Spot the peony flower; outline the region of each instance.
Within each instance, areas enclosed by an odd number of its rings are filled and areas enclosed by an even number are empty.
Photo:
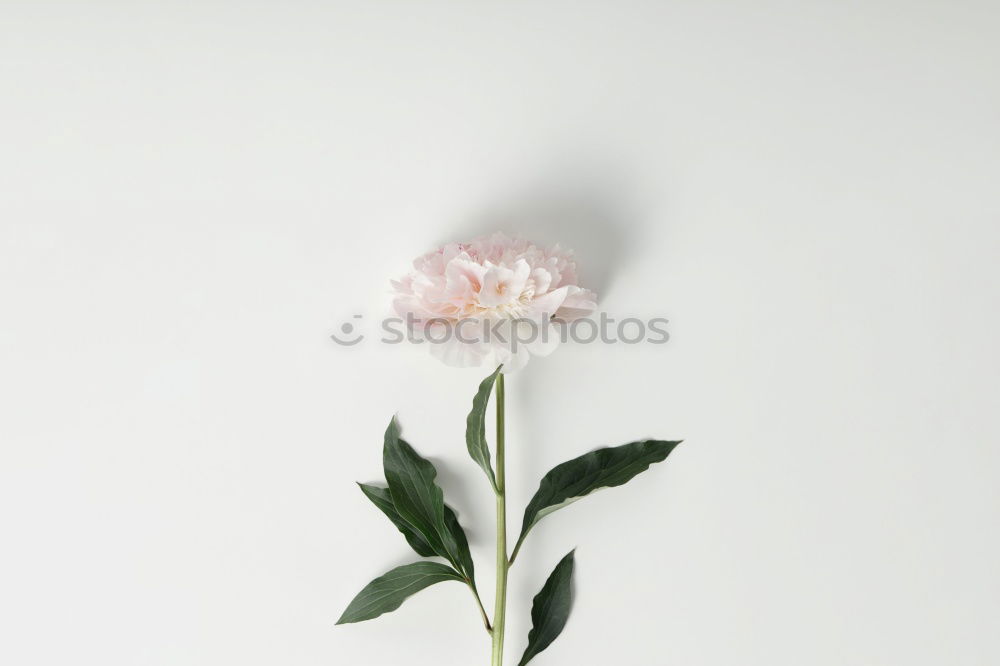
[[[498,233],[471,242],[448,244],[415,260],[414,270],[399,281],[391,281],[395,293],[394,308],[419,338],[428,342],[432,353],[447,364],[460,367],[505,364],[505,371],[519,369],[534,355],[545,356],[561,342],[561,324],[590,314],[596,307],[596,294],[578,285],[575,262],[570,251],[559,248],[543,249],[525,240]]]

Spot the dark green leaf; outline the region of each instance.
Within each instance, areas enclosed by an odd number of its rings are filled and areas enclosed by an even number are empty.
[[[573,550],[560,561],[551,574],[540,592],[534,599],[531,615],[533,626],[528,637],[528,645],[518,666],[523,666],[545,649],[560,635],[566,625],[571,608],[572,600],[571,584],[574,567],[574,551]]]
[[[496,492],[497,488],[495,475],[491,461],[491,455],[485,433],[485,424],[488,402],[495,383],[502,369],[501,365],[488,377],[482,381],[476,394],[473,399],[473,407],[467,418],[466,438],[468,451],[473,460],[483,469]]]
[[[402,518],[396,510],[389,489],[367,484],[357,484],[365,494],[396,526],[414,550],[423,557],[433,557],[438,555],[426,540],[415,528]],[[445,524],[456,541],[459,569],[467,575],[470,583],[474,584],[474,564],[465,533],[459,522],[456,514],[449,506],[445,505]]]
[[[443,493],[435,482],[437,472],[433,465],[422,457],[406,442],[400,438],[397,424],[394,418],[386,429],[383,454],[384,471],[394,505],[399,515],[417,530],[437,554],[444,553],[444,537],[451,534],[445,527]]]
[[[359,486],[364,493],[396,526],[414,550],[423,557],[432,557],[436,554],[434,550],[424,537],[411,525],[401,517],[395,508],[389,489],[366,484],[358,483]]]
[[[528,532],[545,516],[572,503],[601,488],[620,486],[647,469],[651,464],[663,461],[680,442],[676,441],[643,440],[616,447],[599,449],[559,465],[554,468],[543,477],[538,490],[525,511],[521,534],[515,547],[512,561],[516,556]]]
[[[454,554],[457,568],[464,573],[471,585],[475,590],[475,578],[474,563],[466,535],[455,513],[449,506],[445,505],[445,524],[456,546]],[[452,559],[445,555],[444,557]]]
[[[435,553],[445,558],[472,580],[473,576],[472,561],[466,537],[453,511],[444,504],[443,493],[435,481],[437,473],[432,463],[422,457],[404,440],[400,437],[397,422],[393,419],[386,430],[383,457],[385,475],[394,507],[399,516],[415,529]]]
[[[452,580],[465,582],[463,576],[446,565],[433,562],[418,562],[396,568],[369,583],[353,600],[338,621],[337,625],[365,621],[395,610],[410,596],[423,589],[440,582]]]

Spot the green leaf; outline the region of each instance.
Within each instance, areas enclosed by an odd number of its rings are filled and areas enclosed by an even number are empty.
[[[545,649],[560,635],[566,625],[572,605],[572,593],[571,584],[575,561],[574,556],[575,551],[571,551],[559,563],[552,572],[539,594],[535,596],[531,613],[533,626],[528,637],[528,645],[518,666],[523,666]]]
[[[486,413],[490,396],[497,378],[502,370],[502,364],[488,377],[482,381],[473,400],[473,407],[467,418],[466,441],[469,454],[478,465],[483,469],[495,491],[499,492],[497,486],[495,475],[491,461],[491,453],[486,439],[485,428]]]
[[[643,440],[616,447],[602,448],[556,466],[544,476],[537,491],[525,511],[521,533],[510,561],[515,558],[528,533],[542,518],[566,506],[599,489],[623,485],[654,463],[663,461],[680,442],[676,441]]]
[[[413,549],[420,555],[424,557],[432,557],[436,555],[435,551],[423,536],[416,529],[400,516],[393,503],[389,489],[367,484],[358,483],[359,486],[364,493],[395,525],[404,536]]]
[[[445,524],[452,537],[456,547],[454,554],[457,568],[464,573],[469,584],[476,590],[474,564],[466,534],[460,523],[456,514],[449,506],[445,505]]]
[[[337,625],[365,621],[395,610],[409,597],[419,591],[440,582],[452,580],[465,582],[463,576],[446,565],[433,562],[418,562],[396,568],[370,582],[352,601],[337,622]]]
[[[443,541],[451,535],[445,526],[443,493],[434,481],[437,473],[433,465],[422,457],[404,440],[400,438],[398,425],[394,418],[390,423],[385,434],[383,456],[384,470],[393,503],[400,516],[416,529],[438,555],[446,552]]]
[[[357,484],[367,497],[392,521],[404,536],[415,552],[424,557],[433,557],[438,555],[424,537],[413,526],[400,516],[394,505],[389,489],[367,484]],[[469,576],[470,580],[474,580],[474,564],[465,533],[458,520],[457,516],[452,508],[445,504],[445,524],[455,540],[458,548],[457,553],[459,557],[459,568]]]
[[[422,457],[400,436],[398,425],[394,418],[386,429],[383,455],[384,471],[393,504],[398,515],[415,530],[437,555],[445,558],[466,575],[471,583],[474,575],[471,555],[466,536],[453,511],[444,504],[443,493],[435,481],[437,472],[432,463]]]

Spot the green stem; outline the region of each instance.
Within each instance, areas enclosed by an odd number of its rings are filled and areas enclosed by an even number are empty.
[[[488,633],[492,634],[492,629],[490,621],[478,592],[473,582],[467,579],[467,584],[472,592],[482,618],[485,628]]]
[[[497,432],[496,445],[497,449],[496,478],[497,491],[496,495],[497,509],[497,547],[496,597],[492,637],[492,659],[491,666],[503,666],[503,652],[507,587],[508,561],[506,536],[505,447],[505,426],[504,422],[505,410],[504,376],[502,372],[496,379],[496,416]]]
[[[521,548],[523,542],[523,538],[519,538],[511,555],[508,564],[508,568],[513,565],[518,555]]]

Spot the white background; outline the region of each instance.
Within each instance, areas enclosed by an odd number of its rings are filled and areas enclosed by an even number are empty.
[[[485,665],[490,650],[467,590],[455,584],[433,587],[378,621],[334,629],[334,620],[367,580],[412,558],[404,541],[353,485],[379,479],[381,432],[396,411],[410,440],[441,467],[441,483],[470,531],[488,606],[492,596],[492,496],[462,442],[465,415],[483,370],[449,370],[413,347],[337,347],[327,336],[357,313],[368,327],[389,308],[388,281],[434,245],[500,228],[576,248],[583,278],[613,316],[667,316],[672,339],[666,346],[568,346],[508,380],[512,524],[547,468],[592,448],[649,436],[687,440],[668,461],[629,485],[587,499],[539,525],[512,574],[509,664],[525,644],[529,602],[558,558],[577,546],[577,603],[565,634],[534,663],[715,666],[1000,664],[1000,440],[997,343],[1000,239],[1000,10],[993,1],[470,2],[0,1],[0,23],[0,662],[12,665]]]

